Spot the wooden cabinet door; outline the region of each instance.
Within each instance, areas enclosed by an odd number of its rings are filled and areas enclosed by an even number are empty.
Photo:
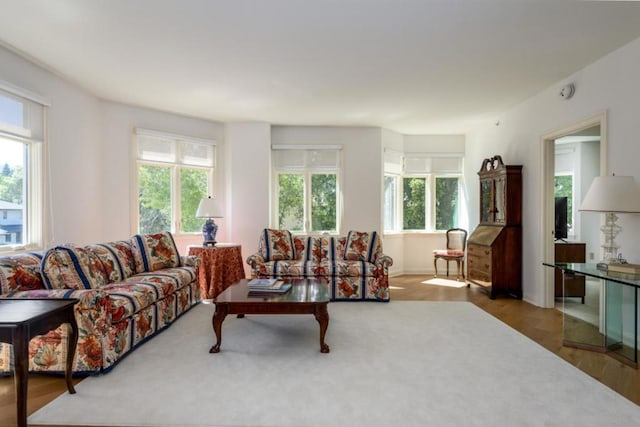
[[[494,222],[498,224],[505,224],[506,220],[506,189],[507,189],[505,176],[499,177],[494,180]]]
[[[494,223],[494,198],[493,194],[494,190],[494,179],[485,179],[480,181],[480,195],[481,199],[480,220],[481,223]]]

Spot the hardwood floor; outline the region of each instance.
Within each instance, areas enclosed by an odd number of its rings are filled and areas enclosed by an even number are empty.
[[[420,283],[433,276],[404,275],[390,279],[391,300],[465,301],[469,301],[507,324],[630,400],[640,406],[640,369],[634,369],[604,354],[562,346],[562,315],[558,310],[539,308],[525,302],[505,297],[490,300],[484,292],[475,286],[459,288],[427,285]],[[63,376],[31,375],[29,379],[29,389],[28,414],[33,412],[67,391]],[[15,397],[13,377],[0,377],[0,427],[15,426]],[[76,384],[82,380],[78,378],[74,380]]]

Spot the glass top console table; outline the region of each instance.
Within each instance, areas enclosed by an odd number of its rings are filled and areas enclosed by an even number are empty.
[[[563,345],[597,351],[604,352],[631,366],[638,367],[638,293],[640,287],[640,276],[603,271],[596,268],[596,264],[586,263],[542,263],[546,266],[560,269],[563,273],[563,287],[568,277],[579,275],[598,280],[599,288],[595,296],[599,301],[592,302],[592,307],[596,311],[595,315],[585,316],[572,312],[569,306],[572,302],[563,300]]]

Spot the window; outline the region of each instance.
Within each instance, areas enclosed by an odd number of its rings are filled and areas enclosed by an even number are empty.
[[[203,220],[194,218],[201,198],[212,195],[215,166],[215,144],[210,141],[140,129],[136,129],[137,155],[137,191],[138,221],[137,227],[140,233],[152,233],[168,231],[178,234],[200,232]]]
[[[393,175],[385,175],[384,180],[384,231],[393,231],[396,227],[396,209],[395,209],[397,197],[397,193],[398,177]]]
[[[459,199],[459,177],[435,177],[435,230],[445,230],[458,227]]]
[[[573,227],[573,174],[559,174],[555,176],[554,184],[555,192],[555,197],[567,197],[567,223],[568,229],[571,233]]]
[[[339,184],[340,148],[335,146],[306,147],[302,146],[273,146],[274,191],[275,195],[274,199],[273,222],[275,227],[303,233],[314,232],[322,232],[337,233],[339,228],[340,209],[339,196]]]
[[[427,179],[423,177],[405,177],[403,180],[403,230],[423,230],[426,228],[427,208]]]
[[[402,162],[395,159],[397,152],[385,152],[384,207],[384,221],[385,231],[441,231],[460,226],[459,221],[462,208],[460,201],[461,171],[462,158],[458,155],[436,157],[425,154],[407,154]],[[398,225],[398,217],[402,219]],[[397,185],[401,181],[401,188]]]
[[[0,84],[0,209],[2,213],[0,221],[0,252],[40,249],[44,247],[44,211],[43,207],[44,193],[43,177],[44,151],[44,127],[46,104],[35,96],[6,84]]]

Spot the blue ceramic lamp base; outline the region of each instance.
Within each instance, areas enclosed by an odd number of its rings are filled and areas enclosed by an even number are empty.
[[[203,246],[215,246],[216,242],[215,238],[218,230],[218,226],[211,217],[205,223],[202,228],[203,236]]]

